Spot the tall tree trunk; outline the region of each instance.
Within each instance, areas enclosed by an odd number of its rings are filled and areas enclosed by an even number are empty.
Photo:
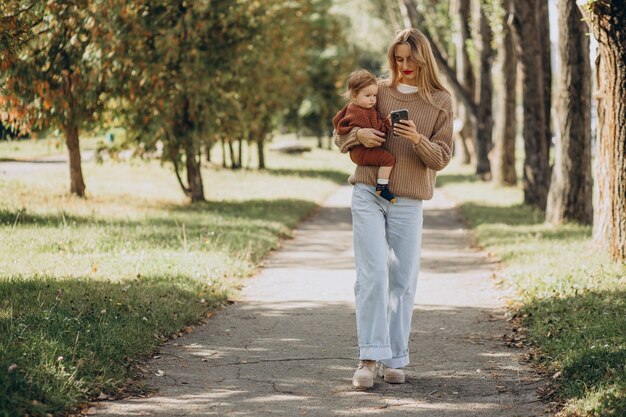
[[[541,45],[541,51],[542,73],[544,96],[544,116],[547,145],[548,147],[548,156],[550,151],[552,135],[551,121],[552,95],[552,60],[551,51],[550,30],[549,28],[550,24],[548,0],[540,0],[538,3],[538,28]]]
[[[537,20],[538,2],[543,0],[528,0],[523,2],[517,1],[512,1],[510,10],[513,24],[513,30],[516,47],[522,70],[523,96],[523,134],[525,154],[524,165],[524,202],[545,211],[549,184],[549,168],[548,151],[545,127],[545,121],[543,77],[540,33],[537,29]]]
[[[585,13],[599,46],[599,52],[596,68],[598,92],[598,147],[595,165],[595,175],[597,190],[594,206],[593,233],[595,242],[607,248],[612,258],[618,261],[626,262],[626,122],[626,33],[626,9],[624,0],[590,2],[586,7],[590,8]]]
[[[451,8],[455,16],[459,16],[455,20],[457,25],[456,48],[457,53],[456,58],[456,74],[459,81],[473,98],[475,95],[476,83],[467,48],[468,41],[471,41],[470,20],[471,16],[470,12],[471,0],[456,0]],[[469,145],[473,140],[474,124],[469,110],[459,102],[459,116],[463,123],[462,127],[459,133],[461,144],[461,160],[463,164],[470,164],[475,158],[474,147]]]
[[[588,26],[582,19],[582,15],[576,4],[570,0],[559,0],[558,11],[560,71],[559,84],[558,131],[555,149],[555,164],[552,171],[552,177],[546,213],[546,221],[555,224],[559,224],[565,221],[575,221],[591,225],[593,215],[592,206],[591,145],[591,73],[589,51]]]
[[[517,179],[515,168],[515,144],[517,123],[516,118],[516,98],[517,64],[512,34],[507,22],[509,18],[505,13],[502,24],[502,31],[498,39],[498,51],[500,51],[498,59],[498,66],[501,76],[499,80],[500,86],[496,89],[499,93],[498,100],[498,109],[495,133],[495,145],[493,163],[493,179],[496,184],[503,185],[516,185]],[[501,0],[503,10],[508,10],[511,0]]]
[[[190,138],[188,138],[185,147],[186,168],[187,176],[187,180],[189,192],[189,196],[193,202],[205,201],[203,186],[203,182],[201,174],[201,156],[200,152],[196,152]]]
[[[492,88],[491,65],[493,53],[491,44],[493,36],[488,20],[481,6],[481,0],[473,0],[473,18],[478,41],[477,46],[479,56],[477,62],[476,73],[478,73],[475,100],[477,106],[475,143],[476,157],[476,174],[485,179],[490,179],[491,173],[490,162],[488,156],[492,146],[493,123],[492,114]]]
[[[79,144],[79,134],[78,127],[74,125],[65,126],[66,145],[69,152],[70,182],[70,192],[80,197],[85,197],[85,184],[83,178],[81,160],[81,156]]]

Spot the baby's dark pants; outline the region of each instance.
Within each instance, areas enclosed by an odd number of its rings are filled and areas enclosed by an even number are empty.
[[[379,147],[371,148],[367,148],[362,145],[357,145],[350,149],[350,156],[353,162],[360,166],[378,166],[389,167],[395,165],[395,157],[389,152]]]

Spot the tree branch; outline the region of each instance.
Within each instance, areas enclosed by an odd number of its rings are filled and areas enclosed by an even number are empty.
[[[463,85],[457,79],[455,71],[449,66],[440,49],[435,42],[431,42],[431,48],[436,61],[443,75],[457,97],[463,104],[469,112],[474,116],[477,112],[477,106],[473,99]],[[433,38],[427,27],[423,24],[424,18],[418,10],[415,0],[402,0],[407,10],[411,23],[415,27],[422,27],[426,36]]]

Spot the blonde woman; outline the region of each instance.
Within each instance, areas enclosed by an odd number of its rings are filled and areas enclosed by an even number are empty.
[[[428,39],[419,30],[411,28],[400,31],[388,49],[390,78],[378,81],[377,110],[384,118],[394,110],[408,109],[409,119],[395,124],[394,130],[387,135],[372,128],[355,128],[343,135],[335,133],[335,142],[344,154],[354,146],[361,145],[369,148],[381,146],[397,159],[389,182],[391,191],[397,198],[395,205],[376,194],[377,166],[358,166],[349,180],[354,186],[352,200],[353,231],[357,279],[355,286],[355,295],[359,365],[353,377],[353,385],[362,388],[372,387],[377,373],[388,383],[402,383],[406,380],[402,368],[409,364],[409,339],[413,307],[420,264],[422,225],[422,200],[432,199],[436,173],[447,165],[452,155],[452,117],[451,97],[440,81]]]

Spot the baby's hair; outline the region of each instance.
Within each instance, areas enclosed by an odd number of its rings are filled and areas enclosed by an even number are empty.
[[[377,79],[375,75],[368,71],[363,69],[352,72],[348,77],[347,82],[347,90],[343,96],[346,100],[350,100],[354,96],[358,94],[361,90],[371,85],[377,84]]]

